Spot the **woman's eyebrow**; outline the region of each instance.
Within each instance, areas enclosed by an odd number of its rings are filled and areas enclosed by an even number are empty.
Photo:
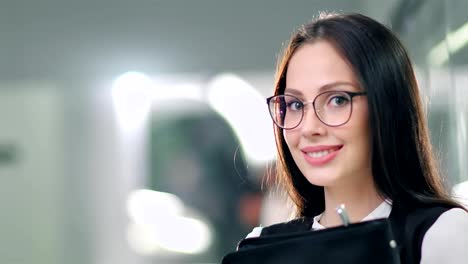
[[[356,86],[355,84],[351,82],[342,81],[339,81],[335,82],[329,83],[325,85],[324,85],[319,88],[319,93],[327,91],[334,90],[336,86],[343,85]]]
[[[299,90],[292,88],[285,88],[285,89],[284,93],[286,94],[287,93],[292,94],[298,96],[303,96],[303,93]]]
[[[318,89],[318,93],[321,93],[326,91],[333,90],[336,86],[341,85],[349,85],[355,87],[356,87],[356,84],[351,82],[337,81],[338,82],[334,82],[326,84],[322,86]],[[292,88],[285,88],[285,93],[289,93],[294,95],[303,96],[303,93],[299,90]]]

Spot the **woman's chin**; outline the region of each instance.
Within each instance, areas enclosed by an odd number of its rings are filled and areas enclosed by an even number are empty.
[[[330,187],[336,185],[337,181],[337,179],[333,177],[316,175],[312,175],[314,176],[306,176],[306,178],[308,181],[310,183],[317,186],[326,187]]]

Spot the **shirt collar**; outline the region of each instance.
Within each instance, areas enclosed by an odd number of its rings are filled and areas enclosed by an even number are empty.
[[[392,203],[389,199],[385,200],[369,214],[361,220],[361,222],[375,220],[375,219],[388,218],[391,212],[392,207]],[[320,214],[316,216],[315,215],[312,227],[313,230],[324,229],[325,227],[319,223],[320,217],[321,219],[322,214]]]

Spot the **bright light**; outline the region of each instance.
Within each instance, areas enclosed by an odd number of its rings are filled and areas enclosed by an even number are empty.
[[[452,193],[456,200],[463,204],[467,209],[468,207],[468,181],[466,181],[455,185],[452,190]]]
[[[132,223],[130,223],[128,227],[127,234],[127,239],[130,247],[136,252],[141,255],[152,255],[161,251],[161,249],[158,244],[158,242],[154,233],[152,226]]]
[[[194,254],[202,252],[206,250],[210,244],[212,239],[209,227],[204,223],[196,219],[184,217],[176,217],[165,220],[171,220],[164,223],[160,223],[155,226],[155,235],[158,246],[169,251],[190,254]]]
[[[429,60],[432,65],[436,65],[438,66],[442,65],[448,61],[449,57],[449,51],[452,55],[457,52],[465,46],[468,42],[468,22],[456,30],[448,33],[446,38],[435,46],[431,50],[429,54]]]
[[[127,208],[131,223],[128,229],[127,237],[129,245],[138,253],[144,255],[150,255],[163,252],[172,252],[190,254],[196,254],[205,251],[210,245],[212,241],[212,232],[208,224],[187,213],[193,211],[188,208],[184,208],[182,201],[176,196],[172,194],[147,190],[138,190],[130,194],[127,204]]]
[[[162,217],[174,216],[182,214],[184,209],[183,202],[178,197],[173,194],[142,189],[143,190],[136,190],[130,194],[127,203],[127,211],[132,221],[139,224],[145,224],[150,225],[161,220]]]
[[[171,84],[161,81],[156,83],[156,88],[153,97],[155,102],[164,101],[183,99],[187,99],[197,101],[202,101],[202,86],[194,82],[192,83]]]
[[[274,159],[276,151],[272,123],[270,118],[265,100],[259,93],[259,92],[245,81],[235,75],[229,74],[224,74],[215,78],[210,84],[208,94],[208,101],[217,112],[227,120],[237,135],[242,145],[243,151],[247,158],[257,163],[262,163]]]
[[[116,79],[113,84],[112,91],[112,95],[114,103],[114,106],[118,120],[122,128],[127,131],[132,131],[141,127],[146,120],[149,114],[152,102],[152,97],[153,83],[151,79],[142,73],[136,72],[127,72]]]

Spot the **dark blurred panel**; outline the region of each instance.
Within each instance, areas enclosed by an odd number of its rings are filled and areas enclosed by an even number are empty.
[[[259,214],[259,206],[255,207],[242,218],[241,209],[248,210],[243,203],[246,199],[255,202],[255,196],[258,192],[257,187],[250,181],[251,176],[241,151],[241,147],[233,132],[226,122],[218,115],[207,107],[203,114],[197,113],[189,113],[170,119],[153,118],[151,133],[151,152],[150,156],[151,172],[151,182],[150,187],[155,190],[176,194],[189,206],[198,210],[210,221],[214,228],[215,238],[209,252],[200,256],[189,256],[190,261],[215,262],[219,260],[223,254],[234,249],[238,241],[246,235],[253,227],[246,218]],[[164,115],[167,113],[161,112],[156,115]],[[259,224],[257,218],[253,224]]]

